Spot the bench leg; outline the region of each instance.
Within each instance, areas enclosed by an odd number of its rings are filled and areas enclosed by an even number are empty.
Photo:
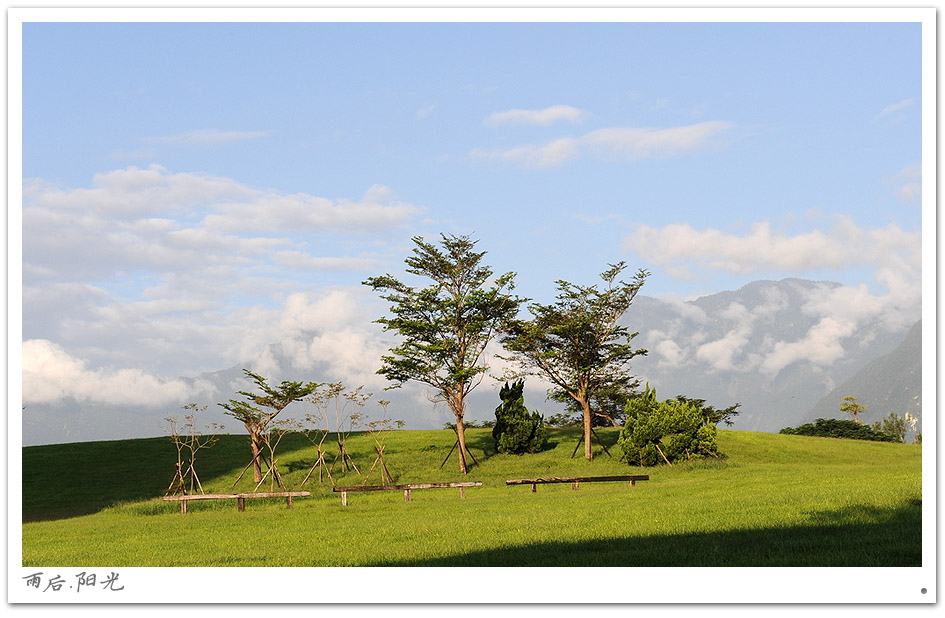
[[[536,493],[537,491],[537,484],[533,483],[532,486],[532,493]]]
[[[405,502],[407,502],[411,501],[411,494],[410,489],[405,489],[404,492],[404,496]]]
[[[239,512],[243,512],[245,508],[245,499],[242,497],[238,497],[237,500],[238,506],[238,510]]]
[[[181,500],[181,513],[186,515],[187,511],[187,500]]]
[[[287,501],[287,508],[291,509],[292,505],[292,496],[288,496],[286,497]]]
[[[347,492],[343,491],[341,492],[342,504],[343,506],[347,506]]]
[[[579,482],[575,481],[576,482],[572,482],[572,488],[573,490],[577,490],[579,485]]]
[[[464,499],[465,497],[465,487],[460,487],[460,495],[461,499]]]

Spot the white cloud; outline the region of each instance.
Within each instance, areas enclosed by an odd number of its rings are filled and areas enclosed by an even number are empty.
[[[718,121],[711,121],[691,125],[662,129],[619,127],[596,130],[584,136],[581,141],[603,158],[610,157],[622,159],[660,159],[679,155],[706,147],[711,138],[732,128],[733,123]]]
[[[189,173],[172,173],[158,165],[146,169],[130,168],[97,175],[91,188],[65,189],[37,180],[26,183],[23,216],[23,308],[26,338],[53,341],[87,364],[85,371],[95,373],[102,367],[148,367],[148,371],[173,375],[194,375],[258,357],[266,345],[281,341],[279,304],[291,291],[324,289],[342,270],[377,270],[383,268],[376,256],[361,253],[366,244],[382,252],[391,228],[403,224],[421,209],[399,201],[388,187],[373,185],[360,198],[335,200],[305,194],[287,195],[256,189],[229,179]],[[365,338],[347,340],[354,349],[374,351]],[[368,323],[379,316],[348,311]]]
[[[252,308],[232,316],[227,331],[232,343],[225,354],[235,362],[248,361],[255,367],[273,374],[296,373],[319,368],[318,381],[338,380],[352,386],[365,385],[368,389],[379,390],[389,385],[386,379],[376,373],[380,366],[380,357],[390,350],[380,326],[373,322],[384,310],[382,304],[365,289],[349,287],[338,287],[314,293],[295,293],[288,296],[279,307],[272,309]],[[271,351],[275,342],[276,356]]]
[[[347,270],[362,271],[377,270],[379,264],[377,260],[371,258],[349,257],[317,257],[301,251],[281,251],[274,254],[274,260],[280,265],[294,269],[335,270]]]
[[[692,125],[662,129],[623,127],[615,127],[595,130],[577,138],[565,137],[541,145],[529,144],[503,150],[474,149],[469,155],[474,159],[489,159],[527,168],[547,168],[559,166],[566,162],[588,155],[604,160],[617,161],[629,161],[645,159],[662,159],[681,155],[711,146],[714,138],[733,128],[735,124],[719,121],[710,121]]]
[[[145,138],[145,142],[173,145],[212,145],[231,142],[258,139],[271,135],[272,131],[241,131],[235,130],[201,129],[178,134]]]
[[[185,403],[199,394],[181,380],[165,380],[148,374],[136,369],[88,369],[86,361],[71,356],[58,345],[47,340],[36,339],[24,341],[22,349],[23,403],[54,403],[69,399],[84,402],[115,405],[158,406]]]
[[[769,376],[773,376],[790,364],[800,361],[806,361],[818,366],[827,367],[846,355],[842,341],[855,333],[856,325],[853,321],[837,319],[833,317],[824,317],[808,331],[802,339],[792,342],[775,342],[771,350],[767,352],[761,366],[761,371]]]
[[[903,259],[910,270],[905,275],[918,275],[920,255],[920,232],[906,232],[894,224],[881,228],[866,229],[858,227],[849,217],[837,215],[832,229],[828,231],[815,230],[793,235],[773,231],[771,223],[766,221],[753,224],[750,231],[743,235],[713,229],[697,230],[688,224],[671,224],[659,229],[642,224],[626,238],[625,250],[636,253],[652,264],[678,268],[686,264],[699,268],[742,275],[771,271],[799,274],[823,268],[839,269],[854,265],[872,264],[879,267],[898,257]]]
[[[888,106],[873,118],[872,122],[874,123],[897,112],[907,108],[915,104],[916,100],[913,98],[908,98]]]
[[[580,122],[585,114],[582,110],[566,105],[557,105],[538,110],[513,109],[501,112],[495,112],[484,121],[485,126],[499,126],[504,124],[527,125],[537,125],[546,126],[558,121]]]
[[[537,169],[555,167],[573,159],[578,156],[579,140],[571,138],[562,138],[541,146],[533,145],[526,145],[503,151],[487,151],[480,149],[476,149],[471,152],[472,159],[491,159],[513,165],[520,165],[527,168]]]

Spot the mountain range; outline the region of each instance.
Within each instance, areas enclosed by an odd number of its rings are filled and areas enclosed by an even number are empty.
[[[870,408],[870,423],[894,411],[901,415],[908,411],[921,418],[921,324],[907,311],[885,311],[862,292],[837,283],[787,279],[779,281],[756,281],[740,288],[689,300],[638,296],[621,322],[638,334],[632,342],[648,352],[634,359],[630,370],[655,389],[660,400],[681,395],[701,399],[718,408],[741,404],[732,429],[773,432],[818,418],[841,418],[839,400],[850,394]],[[161,421],[175,410],[94,405],[68,401],[54,405],[29,405],[23,412],[23,445],[141,437],[161,435]],[[372,419],[382,412],[374,402],[381,398],[389,400],[389,415],[415,429],[437,428],[454,419],[444,404],[434,406],[420,387],[411,385],[391,391],[377,390],[375,400],[363,411]],[[243,428],[215,404],[238,397],[236,391],[250,388],[240,365],[184,379],[203,398],[196,403],[207,408],[200,416],[201,423],[221,423],[229,433],[242,433]],[[279,344],[271,344],[268,355],[274,368],[271,384],[281,380],[330,381],[327,362],[306,368],[303,376],[293,369],[292,355]],[[470,397],[466,420],[490,420],[499,401],[497,381],[487,379]],[[562,410],[562,405],[545,400],[546,386],[534,378],[526,381],[526,406],[547,416]]]

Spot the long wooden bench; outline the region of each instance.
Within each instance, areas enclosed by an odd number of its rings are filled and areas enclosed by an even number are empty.
[[[180,501],[181,505],[181,513],[186,515],[187,509],[187,503],[192,500],[205,500],[236,499],[239,512],[245,511],[245,499],[250,498],[286,498],[287,508],[292,508],[292,497],[301,497],[310,496],[310,492],[306,491],[285,491],[283,492],[269,492],[247,493],[225,494],[196,494],[164,496],[163,501]]]
[[[532,485],[532,493],[537,492],[537,485],[548,483],[571,483],[572,489],[577,490],[580,482],[600,482],[627,481],[633,486],[638,481],[644,481],[649,480],[649,475],[621,475],[617,476],[579,477],[560,477],[525,479],[514,479],[505,481],[507,485],[528,484]]]
[[[347,507],[347,492],[401,490],[404,492],[404,498],[405,502],[411,501],[411,491],[419,489],[450,488],[460,488],[460,498],[465,498],[465,488],[470,487],[478,487],[482,486],[482,482],[447,482],[443,483],[430,483],[387,485],[361,486],[333,487],[333,492],[341,492],[342,505]]]

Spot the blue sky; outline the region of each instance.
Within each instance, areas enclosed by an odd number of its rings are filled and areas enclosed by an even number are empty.
[[[159,395],[168,406],[186,403],[192,394],[175,378],[247,363],[266,370],[268,344],[279,343],[294,360],[292,378],[319,363],[330,363],[331,379],[370,383],[385,341],[371,323],[385,308],[359,282],[385,271],[400,275],[414,235],[474,234],[496,272],[516,271],[520,294],[548,303],[557,279],[591,284],[607,264],[621,260],[653,272],[642,294],[685,298],[739,287],[755,279],[793,277],[833,280],[861,291],[878,311],[918,312],[921,299],[922,47],[920,23],[524,23],[332,24],[28,23],[23,25],[23,279],[24,401],[52,405],[67,400],[121,404]]]

